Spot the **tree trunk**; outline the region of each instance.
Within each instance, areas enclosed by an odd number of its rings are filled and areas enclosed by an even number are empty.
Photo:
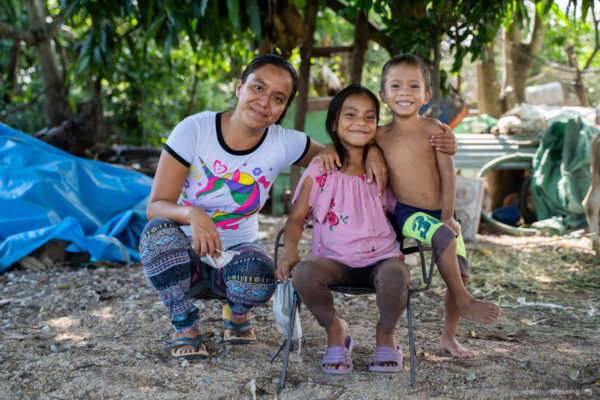
[[[582,77],[582,73],[578,66],[577,58],[573,45],[567,47],[566,51],[568,56],[568,62],[570,67],[576,69],[575,82],[575,93],[578,99],[580,106],[588,107],[589,103],[584,86]]]
[[[478,102],[479,112],[487,114],[495,118],[499,118],[502,113],[506,111],[502,109],[500,98],[500,87],[497,79],[496,66],[493,45],[491,44],[486,45],[487,61],[480,60],[477,66]]]
[[[102,142],[106,139],[104,130],[103,111],[102,79],[102,75],[98,76],[91,76],[90,78],[92,93],[92,108],[91,112],[93,131],[93,137],[90,139],[95,143]]]
[[[296,101],[296,111],[294,125],[294,129],[304,132],[307,110],[311,59],[318,6],[318,0],[307,0],[305,16],[305,21],[307,28],[307,32],[300,50],[301,58],[301,63],[299,72],[298,95]],[[293,194],[300,178],[300,170],[298,166],[292,166],[290,178],[290,188]]]
[[[441,41],[441,18],[436,16],[437,22],[435,36],[434,53],[432,81],[432,86],[433,96],[430,117],[437,119],[440,113],[441,87],[440,65],[441,57],[440,51]]]
[[[512,62],[512,55],[513,47],[512,43],[513,37],[520,36],[520,32],[517,27],[517,23],[513,22],[508,29],[503,28],[502,37],[502,51],[503,55],[502,60],[502,77],[500,99],[501,106],[503,110],[507,110],[511,108],[514,103],[514,92],[512,84],[512,77],[513,73]],[[514,32],[515,30],[519,33]]]
[[[5,105],[9,105],[12,101],[12,99],[16,85],[17,72],[19,63],[20,45],[21,41],[18,39],[14,39],[13,44],[11,47],[9,54],[9,63],[7,73],[6,81],[8,84],[8,89],[4,97],[4,101]]]
[[[357,13],[355,24],[354,44],[352,58],[351,83],[360,84],[362,79],[362,72],[369,39],[368,34],[369,25],[368,24],[368,16],[363,12],[361,11]]]
[[[50,36],[47,31],[45,5],[44,0],[25,0],[30,24],[31,31],[35,33],[37,39],[35,43],[36,50],[40,64],[44,86],[44,92],[45,94],[44,103],[46,118],[46,123],[50,128],[57,125],[69,118],[69,107],[67,95],[65,88],[64,80],[61,76],[58,69],[56,59],[50,40]]]
[[[506,79],[503,86],[504,96],[506,99],[507,89],[510,85],[514,94],[515,102],[520,103],[525,103],[525,90],[528,73],[533,64],[535,58],[540,52],[545,31],[545,26],[537,10],[536,10],[529,36],[526,42],[522,44],[521,37],[521,31],[518,26],[519,21],[513,20],[505,36],[504,46],[505,54],[504,54],[506,65],[505,64]]]

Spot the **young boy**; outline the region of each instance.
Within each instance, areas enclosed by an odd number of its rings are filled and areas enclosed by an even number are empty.
[[[445,300],[445,324],[440,344],[441,348],[459,358],[472,358],[474,353],[458,343],[455,334],[460,317],[483,323],[492,322],[500,316],[502,309],[494,304],[474,299],[465,289],[469,276],[464,243],[454,213],[456,176],[452,156],[433,150],[428,139],[442,128],[437,120],[420,116],[417,110],[431,98],[429,67],[423,60],[413,55],[401,55],[391,59],[383,66],[380,93],[382,101],[388,105],[393,115],[393,122],[378,128],[375,141],[382,150],[388,166],[390,184],[398,202],[395,211],[396,219],[404,237],[410,237],[432,244],[436,255],[438,268],[448,287]]]

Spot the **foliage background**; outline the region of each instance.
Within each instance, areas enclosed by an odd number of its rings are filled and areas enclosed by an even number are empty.
[[[66,75],[71,112],[77,112],[92,97],[90,80],[100,76],[104,122],[107,142],[159,146],[175,125],[188,114],[206,110],[225,110],[235,106],[234,87],[244,65],[258,52],[257,39],[267,34],[256,22],[256,13],[242,13],[241,8],[256,7],[263,4],[257,0],[216,2],[206,0],[181,2],[181,9],[166,0],[157,0],[137,14],[131,10],[135,2],[115,0],[100,2],[84,0],[48,0],[44,2],[48,17],[66,14],[53,44],[61,59],[62,73]],[[1,122],[31,134],[45,127],[44,111],[41,98],[36,96],[44,90],[36,52],[29,46],[21,45],[17,81],[11,96],[7,70],[10,59],[11,38],[0,35],[0,112],[27,104],[26,108],[11,113]],[[317,20],[317,27],[314,39],[315,45],[352,45],[355,27],[345,18],[353,9],[367,9],[369,20],[396,36],[395,44],[405,51],[419,50],[427,56],[431,54],[431,43],[418,38],[416,33],[398,26],[390,27],[391,9],[387,2],[354,0],[347,11],[334,12],[321,0]],[[552,7],[545,17],[547,29],[539,59],[530,72],[533,77],[551,63],[567,64],[564,48],[572,43],[580,59],[585,60],[594,50],[594,28],[589,15],[585,23],[579,11],[565,15],[569,3],[548,1]],[[476,36],[458,47],[455,35],[445,34],[441,43],[441,70],[444,85],[456,87],[473,107],[477,106],[474,87],[476,53],[472,56],[464,52],[482,32],[475,32]],[[379,91],[379,77],[381,66],[390,56],[387,50],[370,40],[361,82],[375,92]],[[29,22],[24,1],[8,0],[0,4],[0,22],[21,29],[27,29]],[[313,58],[313,74],[326,65],[340,77],[343,86],[349,83],[348,72],[351,62],[349,54],[336,53],[330,58]],[[585,74],[591,102],[597,104],[596,82],[600,80],[600,73]],[[536,1],[510,2],[505,2],[508,10],[534,10]],[[211,25],[205,27],[191,26],[184,12],[199,13],[203,6],[204,15],[191,24]],[[297,69],[300,62],[299,49],[294,48],[289,59]],[[307,0],[295,0],[292,4],[302,13]],[[590,67],[594,70],[600,68],[600,57],[596,57]],[[509,16],[500,15],[492,18],[506,22]],[[454,1],[462,11],[466,2]],[[495,40],[495,51],[499,54],[500,42]],[[431,8],[432,2],[424,1],[425,6]],[[150,15],[147,10],[153,10],[158,14]],[[317,96],[312,88],[310,95]],[[192,89],[197,79],[197,89]]]

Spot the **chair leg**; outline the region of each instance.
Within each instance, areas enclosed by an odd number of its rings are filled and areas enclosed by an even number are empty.
[[[412,315],[412,311],[410,303],[410,296],[408,296],[407,303],[408,330],[409,334],[409,340],[410,362],[411,383],[411,387],[415,388],[415,368],[414,363],[415,353],[413,333]]]
[[[282,369],[279,384],[279,390],[283,390],[285,383],[286,375],[289,358],[289,354],[293,343],[293,333],[296,313],[299,308],[299,300],[298,295],[294,292],[294,305],[292,308],[289,330],[288,331],[288,337],[285,342],[286,348],[284,354]]]
[[[276,359],[287,344],[287,337],[277,351],[270,360],[271,365],[274,361]]]

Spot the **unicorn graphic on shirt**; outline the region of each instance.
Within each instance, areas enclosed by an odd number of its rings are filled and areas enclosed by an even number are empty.
[[[239,207],[229,213],[217,210],[211,217],[216,226],[225,229],[238,229],[239,225],[235,223],[257,212],[260,208],[260,197],[259,184],[248,174],[239,171],[239,169],[222,177],[215,176],[202,159],[200,159],[204,171],[208,179],[208,182],[203,189],[196,193],[196,199],[220,190],[229,190],[230,194],[234,201]]]

